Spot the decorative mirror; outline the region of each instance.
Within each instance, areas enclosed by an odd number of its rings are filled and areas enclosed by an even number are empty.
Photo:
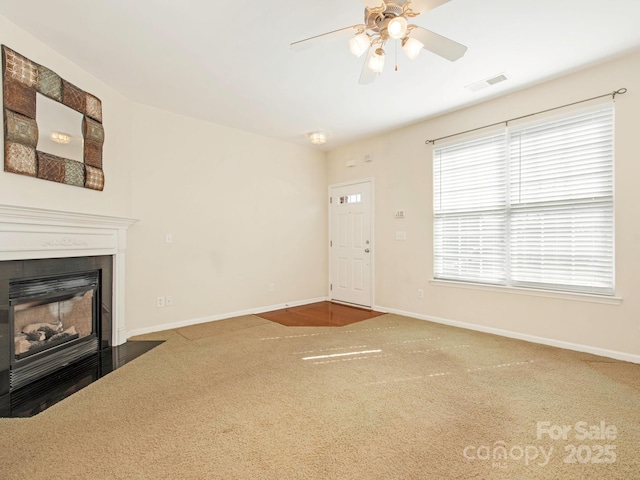
[[[102,149],[104,141],[104,130],[102,124],[102,106],[100,100],[63,79],[54,72],[32,61],[3,45],[2,54],[5,149],[4,171],[102,191],[104,187],[104,174],[102,166]]]

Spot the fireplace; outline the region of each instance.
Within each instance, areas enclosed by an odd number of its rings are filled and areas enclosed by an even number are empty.
[[[7,205],[0,205],[0,416],[31,416],[153,347],[142,342],[127,342],[124,301],[126,231],[135,221],[131,219]]]
[[[0,351],[5,359],[3,363],[8,367],[8,375],[0,375],[0,394],[14,391],[73,363],[113,346],[112,329],[112,297],[111,292],[113,256],[108,256],[21,260],[0,262],[0,305],[7,305],[8,335],[0,340]]]
[[[12,391],[37,380],[76,361],[98,352],[101,348],[100,344],[102,319],[100,306],[102,269],[90,270],[31,278],[14,278],[9,280],[8,292],[9,316],[9,333],[14,342],[9,342],[9,360],[10,365],[9,390]],[[76,259],[59,259],[56,263],[63,273],[66,265],[76,263]],[[112,258],[108,257],[102,262],[107,271]],[[96,261],[87,259],[84,263],[89,266]],[[105,275],[109,279],[111,274],[108,270]]]

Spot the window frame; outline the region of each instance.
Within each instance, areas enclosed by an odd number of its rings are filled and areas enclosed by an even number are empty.
[[[568,112],[546,116],[538,119],[518,122],[515,126],[506,124],[500,128],[493,128],[484,132],[455,138],[433,148],[433,189],[432,193],[433,209],[432,233],[433,237],[433,273],[431,284],[445,286],[460,286],[464,288],[477,288],[488,290],[501,291],[575,299],[618,304],[621,299],[616,296],[615,251],[615,102],[609,101],[586,107],[572,109]],[[561,122],[581,116],[604,111],[608,111],[611,117],[610,130],[610,145],[610,159],[605,162],[611,180],[610,195],[606,195],[601,202],[605,204],[605,210],[610,207],[610,230],[605,231],[611,237],[610,256],[605,258],[610,259],[610,264],[606,265],[607,273],[610,273],[610,282],[605,289],[594,286],[595,282],[588,286],[578,286],[569,284],[540,283],[514,281],[512,277],[513,270],[511,264],[513,236],[511,232],[514,213],[523,210],[518,207],[514,208],[511,199],[511,192],[514,184],[510,169],[513,161],[512,152],[512,137],[525,130],[556,122]],[[436,170],[442,167],[437,156],[442,150],[470,142],[481,141],[490,137],[499,137],[501,134],[504,139],[504,147],[506,151],[504,185],[505,198],[500,210],[504,212],[504,281],[486,281],[460,278],[439,274],[438,269],[442,272],[443,255],[441,249],[439,259],[438,222],[448,218],[459,218],[471,212],[463,210],[457,213],[447,213],[443,210],[438,211],[437,205],[442,206],[436,196],[442,193],[440,186],[436,185],[441,173]],[[564,206],[580,204],[580,200],[563,200]],[[552,204],[553,200],[543,200],[539,211],[544,210],[544,204]],[[597,209],[595,200],[589,203],[590,209]],[[571,207],[566,208],[571,212]]]

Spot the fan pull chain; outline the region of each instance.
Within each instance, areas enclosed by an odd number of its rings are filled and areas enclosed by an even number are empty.
[[[395,70],[397,73],[398,69],[398,51],[397,47],[398,45],[398,41],[396,41],[394,42],[395,54]]]

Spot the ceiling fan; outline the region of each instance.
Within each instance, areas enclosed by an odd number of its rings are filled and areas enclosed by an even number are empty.
[[[409,24],[409,19],[449,2],[451,0],[361,0],[365,7],[364,24],[359,24],[298,41],[291,44],[292,51],[299,51],[315,45],[327,39],[349,38],[350,52],[359,57],[368,52],[359,81],[360,85],[373,82],[377,74],[383,72],[385,53],[384,48],[389,40],[400,41],[404,52],[411,60],[415,59],[423,48],[453,62],[462,57],[467,50],[466,46],[421,27]]]

